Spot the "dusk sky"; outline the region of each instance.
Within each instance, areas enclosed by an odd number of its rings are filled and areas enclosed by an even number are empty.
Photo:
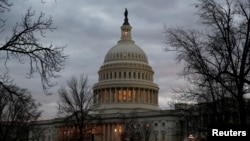
[[[104,58],[109,49],[115,45],[120,38],[120,28],[123,23],[124,17],[124,9],[128,8],[128,14],[129,22],[132,27],[132,38],[138,46],[142,48],[148,57],[149,65],[154,69],[154,82],[159,85],[159,106],[164,109],[168,107],[168,102],[175,98],[174,94],[172,90],[186,85],[184,79],[178,75],[182,69],[182,65],[175,60],[175,52],[167,52],[163,49],[168,45],[164,43],[165,41],[164,26],[169,28],[178,26],[189,29],[195,29],[198,25],[198,19],[196,14],[197,10],[193,4],[197,2],[196,0],[139,0],[135,1],[129,0],[70,0],[43,0],[44,4],[39,0],[9,0],[14,3],[9,12],[1,13],[2,18],[7,20],[5,28],[0,37],[0,43],[3,43],[5,39],[11,35],[12,28],[22,17],[29,8],[36,11],[37,16],[41,12],[45,13],[47,17],[52,16],[53,20],[53,24],[57,29],[53,32],[47,32],[46,37],[41,41],[45,44],[52,44],[58,46],[65,46],[64,54],[70,56],[66,61],[65,68],[57,74],[62,76],[51,81],[58,83],[56,87],[49,89],[53,94],[48,96],[43,93],[39,76],[37,75],[30,79],[26,79],[29,63],[19,64],[17,60],[8,61],[9,74],[14,78],[14,83],[23,88],[27,88],[35,99],[42,104],[41,110],[43,110],[42,116],[44,119],[56,117],[57,111],[58,94],[57,91],[61,85],[66,85],[66,81],[70,79],[73,75],[77,77],[83,74],[88,76],[89,86],[93,86],[98,80],[98,71],[104,60]],[[1,60],[2,66],[5,61]]]

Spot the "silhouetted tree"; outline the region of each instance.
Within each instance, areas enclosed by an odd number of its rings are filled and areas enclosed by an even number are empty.
[[[154,130],[153,130],[154,128],[152,124],[152,122],[148,121],[142,121],[142,123],[141,121],[139,125],[138,123],[138,127],[135,127],[139,129],[139,132],[142,138],[141,137],[142,141],[152,141],[154,136]]]
[[[121,135],[121,141],[140,141],[142,138],[141,132],[140,131],[142,130],[139,129],[140,125],[139,121],[137,121],[139,120],[132,117],[137,113],[132,113],[135,114],[127,117],[129,118],[124,119],[123,124],[123,131]]]
[[[239,123],[231,123],[236,124],[246,125],[246,108],[244,96],[249,92],[250,78],[250,8],[250,1],[242,0],[200,0],[195,6],[198,10],[197,14],[199,15],[202,26],[206,28],[204,31],[198,30],[186,30],[182,28],[166,28],[166,40],[170,47],[167,47],[166,50],[174,50],[177,54],[176,60],[185,62],[183,73],[192,84],[192,88],[185,93],[194,100],[203,101],[213,103],[211,108],[215,114],[217,122],[223,121],[223,116],[219,116],[223,109],[231,109],[236,110],[238,114],[238,119]],[[226,99],[231,99],[232,104],[226,103],[222,103],[220,102]],[[217,111],[216,109],[221,109]]]
[[[6,73],[2,72],[0,75],[0,85],[3,88],[8,89],[6,85],[12,83],[12,79],[8,72],[12,68],[8,67],[9,62],[13,62],[17,60],[21,64],[28,62],[29,63],[28,78],[33,77],[34,73],[39,73],[41,77],[42,86],[45,93],[49,95],[48,88],[56,84],[50,82],[50,78],[55,78],[59,76],[56,73],[63,69],[64,64],[66,57],[63,53],[64,47],[58,47],[51,44],[47,45],[41,42],[40,39],[45,37],[45,33],[49,31],[54,31],[55,27],[52,26],[53,22],[50,16],[47,20],[44,13],[40,13],[40,16],[35,15],[35,12],[30,9],[29,8],[24,15],[20,22],[17,22],[10,32],[11,33],[9,37],[5,37],[1,35],[0,46],[0,50],[1,56],[0,60],[4,62],[4,66],[6,69]],[[13,3],[11,3],[7,0],[0,0],[0,14],[10,10]],[[0,18],[0,34],[5,30],[6,23],[6,19]]]
[[[125,117],[124,116],[123,127],[123,131],[121,135],[121,140],[124,141],[150,141],[154,140],[154,127],[152,123],[152,121],[140,119],[137,116],[136,118],[137,113],[132,113]]]
[[[87,82],[88,78],[83,76],[85,75],[81,75],[79,81],[78,81],[76,77],[72,77],[67,83],[68,89],[64,86],[62,86],[58,91],[59,97],[58,108],[59,106],[58,112],[59,116],[67,117],[66,120],[68,123],[73,124],[75,128],[74,132],[78,133],[77,134],[78,139],[82,141],[84,138],[87,132],[93,128],[86,125],[91,122],[90,121],[94,119],[89,113],[91,110],[93,103],[93,96],[91,87],[89,87]]]
[[[0,140],[3,141],[25,140],[29,139],[28,138],[28,133],[31,128],[32,130],[32,126],[29,122],[34,121],[39,117],[41,113],[42,112],[38,110],[39,105],[41,104],[35,102],[35,101],[30,94],[26,89],[22,89],[18,87],[13,85],[8,85],[8,89],[15,93],[14,94],[8,91],[4,88],[0,86]]]

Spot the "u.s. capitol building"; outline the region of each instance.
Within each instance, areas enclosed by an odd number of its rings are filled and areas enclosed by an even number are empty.
[[[132,28],[129,23],[127,15],[127,11],[125,11],[125,16],[123,25],[121,27],[121,37],[115,46],[111,47],[105,56],[103,64],[98,71],[99,81],[94,85],[93,90],[94,104],[90,114],[100,118],[92,121],[87,125],[91,127],[89,131],[89,137],[84,140],[105,141],[138,140],[149,141],[172,141],[183,140],[183,136],[186,136],[187,133],[182,130],[184,125],[182,115],[176,110],[163,110],[159,108],[158,101],[158,94],[159,88],[157,84],[153,82],[154,74],[153,68],[150,65],[147,56],[141,47],[135,44],[135,41],[132,40],[131,31]],[[39,121],[35,122],[36,130],[30,131],[29,136],[30,140],[45,141],[57,141],[72,140],[74,137],[73,131],[76,127],[64,122],[64,118],[55,118],[57,119]]]

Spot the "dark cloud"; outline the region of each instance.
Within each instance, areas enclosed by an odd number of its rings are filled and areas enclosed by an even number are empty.
[[[28,80],[24,78],[27,71],[27,65],[19,64],[16,62],[9,62],[9,66],[12,71],[11,74],[15,79],[15,83],[22,87],[27,88],[31,91],[35,99],[44,105],[40,108],[44,110],[43,117],[50,118],[55,117],[57,112],[56,103],[58,101],[57,90],[61,85],[65,85],[72,75],[78,76],[84,74],[88,76],[90,86],[98,81],[98,71],[103,62],[105,56],[109,49],[115,45],[120,38],[120,28],[124,19],[123,13],[126,7],[128,11],[129,22],[132,27],[132,37],[136,44],[142,48],[148,56],[149,62],[155,72],[154,78],[154,82],[158,84],[160,88],[159,95],[160,106],[164,107],[166,98],[168,102],[173,97],[172,89],[180,86],[185,85],[185,81],[178,75],[182,68],[182,64],[177,64],[174,58],[174,54],[170,52],[166,52],[162,49],[165,47],[163,30],[164,24],[168,27],[182,26],[191,28],[195,28],[197,18],[194,14],[195,10],[192,4],[197,0],[159,0],[155,1],[149,0],[127,1],[121,0],[111,0],[103,1],[95,0],[87,1],[77,0],[73,1],[65,0],[48,0],[43,4],[39,1],[28,0],[26,1],[15,1],[13,6],[10,12],[1,13],[1,16],[8,20],[8,29],[5,30],[3,35],[10,34],[11,27],[22,17],[28,8],[32,7],[38,15],[42,11],[46,13],[46,16],[53,16],[54,25],[58,28],[53,32],[47,33],[46,38],[42,40],[45,43],[52,43],[59,46],[66,45],[65,52],[69,57],[65,65],[65,69],[60,72],[61,77],[52,81],[58,83],[57,87],[52,88],[53,95],[49,96],[44,95],[41,88],[40,79],[38,75]],[[0,42],[6,39],[0,35]]]

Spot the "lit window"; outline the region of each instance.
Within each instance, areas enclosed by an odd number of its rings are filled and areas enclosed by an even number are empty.
[[[123,101],[126,101],[127,99],[127,97],[126,90],[123,90]]]
[[[118,100],[121,101],[122,99],[122,91],[120,89],[118,92]]]
[[[128,91],[128,101],[132,101],[132,93],[130,88]]]

